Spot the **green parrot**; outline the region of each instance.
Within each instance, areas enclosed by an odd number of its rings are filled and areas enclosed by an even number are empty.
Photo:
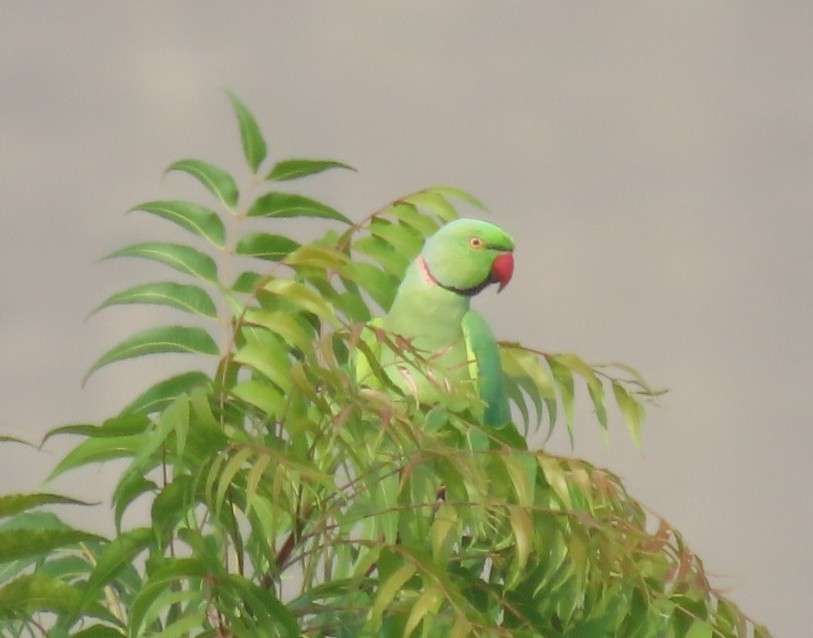
[[[507,285],[513,273],[514,263],[513,257],[514,239],[494,224],[478,220],[460,218],[444,226],[427,240],[420,255],[409,265],[388,313],[378,324],[387,331],[408,339],[416,350],[431,363],[426,375],[389,348],[384,348],[380,355],[381,364],[392,381],[407,394],[413,394],[421,403],[437,402],[439,389],[447,379],[452,382],[472,382],[474,391],[484,402],[483,423],[492,426],[504,425],[510,418],[498,345],[490,328],[483,316],[470,308],[471,298],[493,283],[499,284],[498,292]]]

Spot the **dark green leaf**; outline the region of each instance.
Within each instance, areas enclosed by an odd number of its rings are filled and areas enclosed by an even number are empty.
[[[194,177],[204,185],[213,195],[230,208],[234,208],[238,201],[238,188],[232,176],[221,168],[197,159],[186,159],[173,163],[166,171],[183,171]]]
[[[114,517],[117,530],[120,530],[122,518],[126,510],[133,501],[143,494],[150,492],[158,492],[158,487],[156,483],[146,479],[140,475],[131,473],[126,476],[121,478],[116,486],[111,500],[115,508]]]
[[[277,192],[271,192],[257,199],[246,214],[250,217],[292,218],[305,217],[320,218],[338,220],[351,225],[350,220],[338,211],[322,203],[297,194]]]
[[[41,574],[26,574],[4,585],[0,591],[0,612],[12,612],[28,614],[39,611],[62,612],[73,612],[78,605],[81,595],[78,589],[59,579]]]
[[[231,92],[227,92],[229,98],[232,104],[238,122],[242,146],[245,158],[252,172],[257,173],[259,167],[266,157],[266,144],[258,125],[254,117],[247,107]]]
[[[236,248],[237,254],[255,257],[272,261],[279,261],[298,248],[301,244],[291,239],[281,235],[250,231],[241,238]]]
[[[101,589],[131,565],[134,558],[140,553],[147,548],[153,536],[152,528],[141,527],[118,535],[115,539],[105,546],[101,553],[95,559],[95,566],[83,589],[83,601],[87,602],[93,599]]]
[[[177,375],[156,384],[151,387],[140,395],[123,410],[123,412],[137,412],[148,414],[163,410],[175,397],[189,392],[193,389],[199,387],[209,388],[211,384],[209,376],[201,372],[194,371]]]
[[[267,276],[251,271],[247,271],[240,273],[232,285],[232,290],[239,293],[245,293],[249,294],[253,293]]]
[[[173,222],[195,234],[200,236],[210,243],[219,248],[223,248],[225,241],[225,226],[217,213],[206,207],[195,203],[183,201],[172,201],[167,200],[146,202],[135,206],[130,210],[148,212],[155,215]]]
[[[36,556],[46,555],[56,549],[73,545],[83,541],[98,539],[98,536],[78,530],[66,527],[59,529],[19,529],[4,531],[0,531],[0,562],[6,562]]]
[[[136,304],[147,304],[164,305],[207,317],[216,318],[217,314],[217,308],[208,293],[198,286],[177,284],[173,282],[153,282],[132,287],[124,291],[112,295],[99,305],[91,314],[95,313],[104,308],[115,305]]]
[[[71,634],[71,638],[121,638],[126,635],[124,631],[120,631],[110,626],[96,624]]]
[[[342,168],[356,171],[353,167],[341,162],[329,160],[289,159],[278,162],[272,169],[266,177],[266,180],[283,181],[296,179],[315,174],[334,168]]]
[[[14,515],[27,510],[45,505],[52,504],[93,505],[91,503],[68,497],[49,493],[34,493],[32,494],[13,494],[0,496],[0,517],[5,517]]]
[[[84,382],[97,370],[111,363],[127,359],[151,354],[166,353],[190,353],[212,355],[218,355],[218,349],[217,345],[208,332],[200,328],[181,326],[168,326],[144,330],[125,340],[109,350],[93,364],[85,376]]]
[[[7,435],[0,435],[0,443],[13,443],[20,444],[31,447],[36,447],[31,443],[16,437],[11,436]]]
[[[104,258],[123,257],[139,257],[163,263],[179,271],[210,282],[217,282],[217,266],[214,260],[208,255],[186,245],[161,242],[145,242],[126,247],[109,254]]]
[[[287,607],[280,602],[273,590],[264,589],[238,574],[228,574],[224,579],[224,589],[233,594],[235,600],[246,608],[236,617],[245,617],[249,613],[257,628],[257,635],[275,635],[296,638],[302,635],[300,628],[294,615]]]
[[[40,447],[44,445],[50,437],[67,434],[93,438],[105,437],[103,438],[141,434],[151,423],[145,415],[124,413],[116,417],[105,420],[101,426],[85,424],[72,424],[52,429],[44,437]]]

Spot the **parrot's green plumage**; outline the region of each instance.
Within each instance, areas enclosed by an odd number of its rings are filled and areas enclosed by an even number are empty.
[[[421,403],[433,403],[438,397],[437,387],[446,380],[457,382],[471,381],[486,407],[482,416],[485,424],[495,426],[503,424],[510,419],[498,347],[492,332],[484,318],[470,308],[471,298],[492,283],[498,283],[500,291],[508,282],[513,272],[513,239],[499,227],[483,221],[471,219],[458,219],[444,226],[428,239],[420,255],[410,264],[399,287],[391,308],[380,324],[387,331],[404,337],[431,362],[429,378],[407,363],[397,353],[385,348],[381,355],[381,363],[393,382],[406,393],[414,394]]]

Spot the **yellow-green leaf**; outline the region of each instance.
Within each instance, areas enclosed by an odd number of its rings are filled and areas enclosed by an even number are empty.
[[[524,568],[527,563],[529,555],[533,545],[533,520],[527,509],[521,506],[515,505],[508,506],[509,519],[516,543],[516,549],[517,565],[520,569]]]

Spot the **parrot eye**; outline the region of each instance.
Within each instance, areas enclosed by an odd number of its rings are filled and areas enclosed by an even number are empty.
[[[484,244],[483,241],[480,237],[476,236],[472,236],[469,241],[471,247],[475,249],[482,249]]]

